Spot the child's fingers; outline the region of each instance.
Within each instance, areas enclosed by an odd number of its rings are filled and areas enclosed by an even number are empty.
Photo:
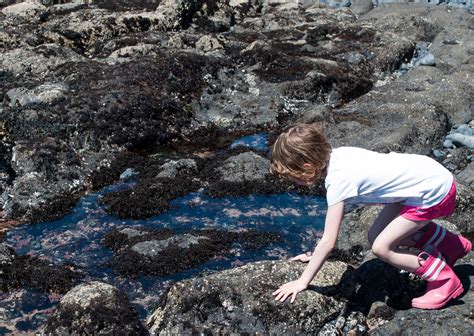
[[[306,252],[308,253],[301,254],[296,256],[292,258],[291,257],[291,261],[295,261],[308,262],[311,258],[312,253],[310,252]]]
[[[276,295],[275,298],[276,301],[281,301],[281,302],[285,301],[288,296],[291,293],[287,293],[283,288],[282,290],[281,288],[273,293],[277,293],[273,295]]]
[[[285,293],[281,292],[277,295],[276,294],[275,300],[279,301],[284,294]]]
[[[290,293],[284,293],[284,294],[279,300],[280,302],[284,302],[286,300]]]
[[[295,291],[292,295],[291,300],[290,302],[293,303],[295,301],[297,294]]]

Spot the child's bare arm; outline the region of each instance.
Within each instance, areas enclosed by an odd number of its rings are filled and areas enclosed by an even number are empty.
[[[273,294],[276,300],[283,302],[291,295],[291,301],[293,303],[298,293],[306,289],[323,264],[329,254],[335,246],[339,232],[340,225],[342,221],[344,205],[343,201],[330,206],[327,212],[323,236],[317,245],[309,263],[303,273],[298,280],[287,283],[283,285],[276,291]]]

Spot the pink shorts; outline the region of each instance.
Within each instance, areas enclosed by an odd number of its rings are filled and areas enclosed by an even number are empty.
[[[404,206],[400,212],[401,216],[407,219],[414,221],[420,221],[431,220],[436,218],[443,217],[451,215],[454,211],[456,202],[456,185],[454,181],[448,193],[445,197],[440,203],[428,208],[424,208],[413,206]]]

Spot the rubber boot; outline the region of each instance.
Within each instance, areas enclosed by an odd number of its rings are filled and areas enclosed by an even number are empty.
[[[421,252],[418,256],[418,260],[421,266],[420,260],[423,259],[425,263],[414,273],[423,279],[428,281],[426,293],[422,296],[412,300],[412,305],[414,308],[429,309],[438,309],[447,304],[450,300],[459,296],[463,293],[463,288],[461,282],[452,269],[446,262],[440,252],[434,248],[430,247],[425,251]]]
[[[452,267],[456,261],[469,253],[472,248],[472,243],[461,235],[457,235],[449,231],[445,228],[431,221],[427,226],[427,230],[423,236],[414,246],[424,251],[427,246],[432,245],[443,255],[446,260],[446,263]]]

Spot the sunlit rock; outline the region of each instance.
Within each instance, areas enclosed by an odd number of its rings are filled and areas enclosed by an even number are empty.
[[[243,333],[283,334],[316,333],[328,319],[334,318],[345,307],[345,298],[335,295],[340,289],[343,295],[352,289],[338,286],[343,278],[350,277],[353,271],[341,262],[328,262],[320,271],[308,290],[299,294],[295,303],[281,303],[274,300],[272,292],[285,282],[297,279],[304,266],[299,263],[266,261],[251,264],[203,277],[182,281],[174,285],[168,293],[166,301],[147,319],[151,334],[155,334],[199,332],[216,334]]]
[[[103,335],[122,334],[147,335],[146,330],[138,318],[137,314],[131,307],[125,294],[121,292],[116,288],[110,285],[100,282],[95,281],[77,286],[71,290],[64,296],[53,314],[47,322],[44,328],[44,334],[51,335],[76,334],[85,334]]]

